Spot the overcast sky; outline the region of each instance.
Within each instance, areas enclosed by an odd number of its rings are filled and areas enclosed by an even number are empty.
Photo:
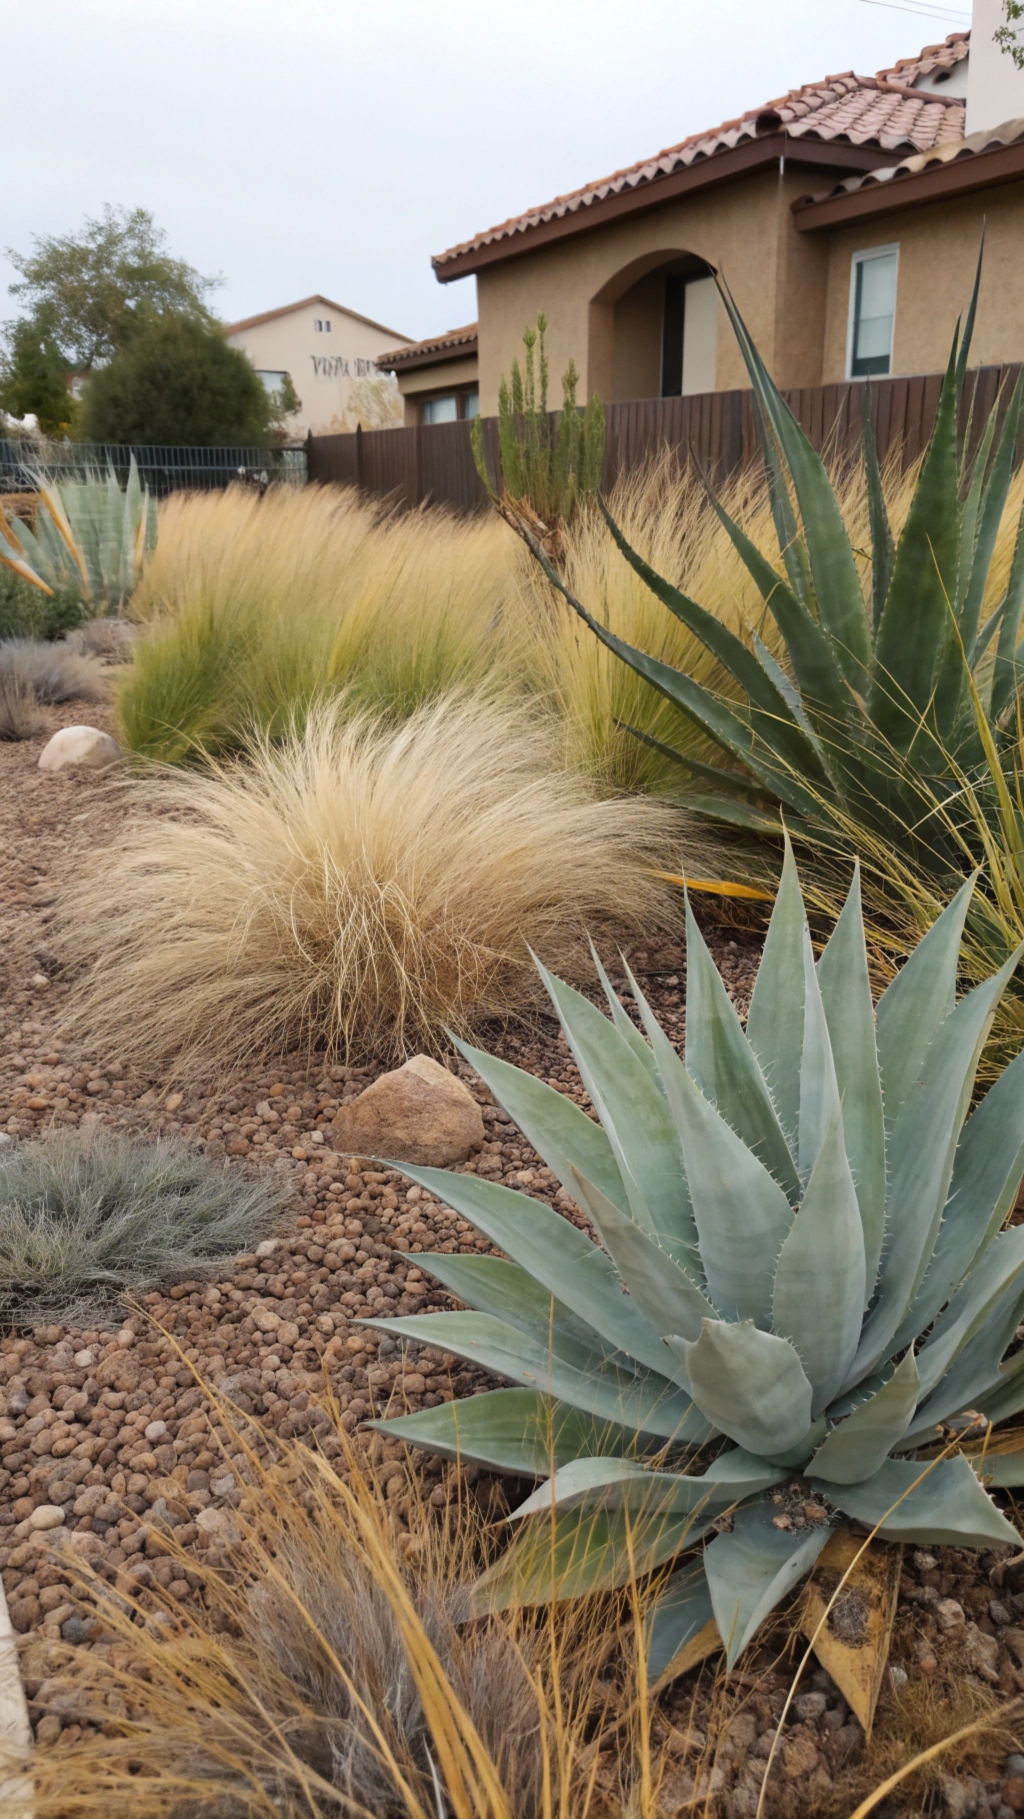
[[[6,149],[0,218],[0,245],[28,251],[34,235],[68,232],[107,203],[146,206],[168,233],[172,249],[204,272],[224,275],[215,307],[229,321],[318,291],[416,339],[475,316],[474,280],[439,286],[429,256],[477,231],[827,73],[852,68],[868,74],[968,23],[969,0],[938,6],[917,0],[588,0],[167,0],[31,0],[0,0],[0,38],[13,52],[0,103]],[[13,274],[0,256],[0,313]]]

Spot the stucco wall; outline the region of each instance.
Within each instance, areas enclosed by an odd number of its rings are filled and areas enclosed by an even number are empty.
[[[446,361],[438,365],[418,368],[397,375],[398,385],[404,401],[404,426],[409,427],[417,425],[421,421],[423,397],[430,395],[439,395],[458,388],[463,388],[478,384],[479,364],[477,354],[472,354],[457,359]]]
[[[589,392],[596,390],[605,398],[656,395],[657,379],[642,355],[635,363],[615,331],[616,303],[635,284],[637,311],[653,305],[639,282],[655,265],[693,253],[726,276],[750,327],[783,385],[813,385],[821,382],[821,330],[828,276],[828,248],[796,234],[789,212],[792,200],[828,183],[828,174],[803,169],[756,173],[664,205],[645,214],[581,233],[477,272],[482,413],[495,414],[499,379],[522,349],[522,330],[542,310],[548,317],[548,351],[553,384],[573,356]],[[747,383],[741,357],[720,305],[715,390],[730,389]],[[633,393],[620,389],[628,380],[639,388]]]
[[[823,383],[845,380],[852,254],[878,246],[899,244],[899,259],[892,373],[938,372],[945,368],[956,320],[969,301],[983,225],[986,233],[983,278],[970,364],[975,365],[1021,361],[1024,353],[1024,182],[879,218],[874,221],[801,238],[829,241],[828,282]]]
[[[303,436],[307,430],[320,434],[340,427],[352,382],[360,376],[376,376],[375,357],[402,344],[402,336],[389,331],[378,330],[343,311],[318,302],[228,336],[231,343],[243,349],[257,369],[289,372],[302,409],[288,420],[287,428]],[[331,332],[315,331],[314,319],[331,320]]]

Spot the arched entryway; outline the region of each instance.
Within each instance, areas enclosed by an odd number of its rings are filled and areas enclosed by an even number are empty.
[[[593,299],[590,311],[591,335],[590,387],[610,401],[684,395],[716,389],[718,302],[712,266],[692,252],[661,250],[634,261],[603,286]]]

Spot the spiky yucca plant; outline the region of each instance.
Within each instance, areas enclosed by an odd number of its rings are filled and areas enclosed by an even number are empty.
[[[711,503],[773,617],[787,655],[782,665],[754,632],[746,642],[642,559],[604,509],[618,549],[654,593],[699,639],[741,690],[739,702],[619,639],[569,590],[538,542],[522,532],[549,579],[602,642],[692,718],[722,751],[726,765],[708,765],[675,753],[691,776],[683,801],[699,811],[761,831],[776,829],[781,809],[791,830],[848,850],[864,828],[890,842],[934,876],[948,879],[982,857],[973,816],[964,804],[964,782],[973,786],[992,826],[1000,807],[1000,755],[1016,746],[1022,667],[1019,641],[1024,610],[1024,523],[1021,519],[1006,595],[983,622],[982,615],[999,528],[1013,476],[1024,401],[1024,373],[1019,377],[1000,425],[992,409],[972,464],[959,441],[958,422],[980,283],[981,264],[964,327],[954,338],[932,435],[898,545],[890,527],[865,390],[863,449],[872,541],[870,587],[865,586],[830,475],[764,365],[726,285],[718,284],[752,382],[779,548],[779,564],[770,561],[711,493]]]
[[[59,483],[42,474],[34,475],[40,502],[33,531],[23,523],[11,524],[0,509],[0,562],[47,594],[74,588],[96,613],[117,611],[130,595],[145,557],[155,545],[157,532],[156,501],[141,483],[134,455],[130,456],[128,483],[123,490],[113,470]]]
[[[788,851],[745,1032],[693,919],[689,917],[685,1062],[678,1056],[631,977],[644,1040],[602,974],[612,1020],[554,977],[543,977],[600,1122],[534,1077],[465,1045],[461,1050],[592,1222],[600,1243],[545,1205],[496,1183],[422,1167],[403,1171],[474,1224],[505,1256],[423,1256],[419,1262],[472,1310],[367,1323],[459,1355],[518,1385],[383,1424],[412,1443],[497,1470],[549,1480],[515,1512],[527,1528],[476,1598],[531,1601],[608,1586],[671,1559],[736,1505],[734,1524],[670,1581],[652,1630],[652,1667],[661,1668],[713,1615],[732,1663],[780,1598],[809,1570],[830,1532],[826,1521],[803,1532],[777,1529],[766,1491],[802,1474],[807,1494],[895,1540],[982,1546],[1019,1541],[965,1455],[921,1459],[965,1409],[996,1423],[1024,1408],[1024,1347],[1006,1355],[1024,1314],[1024,1227],[1002,1229],[1024,1171],[1024,1056],[1013,1063],[968,1118],[977,1064],[996,1006],[1018,956],[956,1003],[957,958],[972,885],[963,886],[873,1009],[857,878],[828,945],[815,965],[796,869]],[[1024,1439],[991,1448],[982,1471],[990,1485],[1024,1484]]]

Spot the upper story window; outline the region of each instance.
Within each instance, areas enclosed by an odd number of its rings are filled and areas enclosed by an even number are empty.
[[[856,253],[852,260],[849,329],[848,374],[850,378],[888,375],[891,371],[897,283],[898,246],[887,246]]]
[[[314,329],[318,332],[331,332],[331,323],[330,319],[314,318]]]

